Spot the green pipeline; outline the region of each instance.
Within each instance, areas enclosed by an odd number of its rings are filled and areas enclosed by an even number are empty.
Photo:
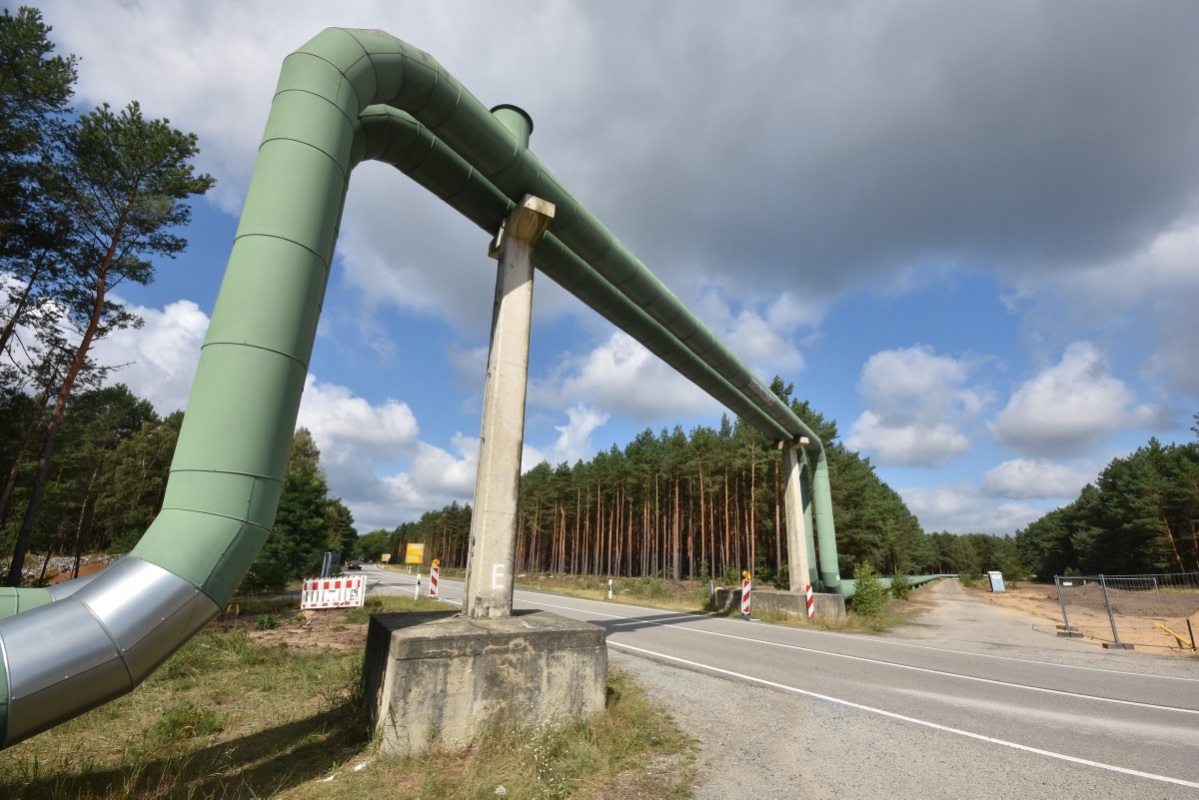
[[[548,234],[533,255],[538,267],[547,275],[638,341],[742,418],[776,440],[795,439],[794,428],[788,429],[736,386],[730,380],[654,319],[645,308],[631,300],[561,242],[552,232]],[[360,114],[366,145],[359,158],[381,161],[398,168],[490,234],[495,232],[495,220],[504,218],[514,203],[406,112],[374,105]],[[813,491],[822,560],[819,580],[812,581],[824,591],[835,591],[840,582],[826,463],[820,441],[795,417],[800,434],[815,442],[816,482],[824,488]],[[628,271],[646,269],[612,237],[618,252],[635,263]],[[741,363],[725,350],[725,363]],[[792,417],[790,409],[774,401]],[[805,529],[813,530],[810,519]],[[814,553],[810,563],[817,564]]]
[[[813,498],[825,591],[835,591],[838,583],[834,542],[826,470],[820,439],[780,401],[528,151],[507,127],[426,53],[378,31],[327,29],[285,60],[232,252],[205,342],[178,444],[162,511],[132,554],[190,580],[221,605],[226,603],[271,530],[351,172],[361,160],[379,160],[396,166],[492,235],[514,201],[528,192],[556,204],[556,217],[536,256],[536,266],[747,421],[778,441],[806,437],[814,457]]]

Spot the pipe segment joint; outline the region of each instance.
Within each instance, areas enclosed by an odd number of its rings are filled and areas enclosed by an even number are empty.
[[[8,697],[0,712],[4,722],[3,745],[7,747],[130,691],[218,613],[221,608],[189,582],[158,566],[136,558],[126,558],[107,569],[105,581],[87,583],[64,599],[0,621],[0,655]]]

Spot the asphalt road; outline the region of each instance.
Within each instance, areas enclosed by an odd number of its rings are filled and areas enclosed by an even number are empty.
[[[735,619],[708,617],[517,590],[515,607],[542,609],[604,627],[614,663],[633,671],[699,740],[705,753],[697,796],[861,796],[881,792],[947,798],[978,791],[1000,796],[1048,796],[1064,792],[1095,792],[1114,797],[1199,797],[1199,660],[1102,650],[1076,640],[1059,639],[960,595],[956,582],[949,582],[941,606],[925,625],[886,636],[867,636],[797,629]],[[413,591],[416,577],[367,568],[379,591]],[[441,595],[448,603],[461,600],[461,583],[441,581]]]

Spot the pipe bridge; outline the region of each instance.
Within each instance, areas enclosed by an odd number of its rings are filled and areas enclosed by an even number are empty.
[[[789,547],[812,563],[811,510],[819,540],[819,567],[792,568],[792,582],[837,592],[840,586],[826,456],[819,438],[785,405],[543,166],[503,122],[520,111],[507,105],[488,110],[428,54],[381,31],[331,28],[286,57],[230,258],[197,369],[160,513],[129,556],[98,576],[54,588],[6,590],[0,594],[0,739],[5,748],[128,692],[224,608],[272,529],[351,172],[364,159],[395,166],[493,236],[519,199],[529,194],[554,204],[557,213],[534,253],[535,266],[749,423],[781,444],[790,468],[789,528],[799,528],[801,538]],[[810,491],[800,491],[796,477],[810,473]]]

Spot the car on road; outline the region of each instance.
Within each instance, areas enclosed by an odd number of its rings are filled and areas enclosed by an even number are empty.
[[[347,571],[352,570],[362,570],[362,562],[356,559],[348,562],[347,567]]]

